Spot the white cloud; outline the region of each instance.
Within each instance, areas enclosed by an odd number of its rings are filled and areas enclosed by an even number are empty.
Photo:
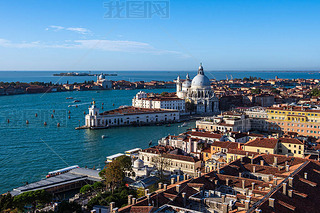
[[[73,28],[75,27],[70,27],[65,29],[71,31],[76,32],[82,34],[90,34],[91,32],[91,31],[85,28],[79,28],[81,27]]]
[[[115,52],[119,52],[142,53],[148,53],[156,55],[162,55],[169,54],[176,55],[182,57],[189,57],[188,55],[177,51],[163,50],[155,48],[151,45],[147,43],[134,41],[118,40],[67,40],[62,43],[54,44],[43,43],[38,41],[32,42],[21,42],[17,43],[4,39],[0,39],[0,47],[15,48],[49,48],[72,49],[85,49]]]
[[[56,32],[59,31],[63,30],[75,32],[81,34],[91,34],[91,31],[85,28],[79,27],[67,27],[52,25],[45,29],[48,30],[46,31],[52,30]]]

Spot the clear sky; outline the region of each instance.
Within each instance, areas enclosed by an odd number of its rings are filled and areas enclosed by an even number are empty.
[[[320,0],[180,0],[162,1],[160,5],[155,1],[136,1],[136,6],[128,1],[82,0],[0,0],[0,70],[109,70],[115,71],[128,70],[196,70],[201,61],[206,70],[320,70]]]

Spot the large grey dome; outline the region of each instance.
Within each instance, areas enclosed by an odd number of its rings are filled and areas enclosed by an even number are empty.
[[[203,74],[199,74],[195,76],[192,81],[192,87],[210,87],[210,81],[208,77]]]

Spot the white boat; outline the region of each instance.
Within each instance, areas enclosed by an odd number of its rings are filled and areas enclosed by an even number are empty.
[[[107,135],[103,135],[101,136],[102,138],[103,139],[107,138]]]
[[[186,127],[188,125],[185,121],[180,127]]]

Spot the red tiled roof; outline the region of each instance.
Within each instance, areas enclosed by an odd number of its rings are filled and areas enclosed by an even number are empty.
[[[128,107],[125,107],[112,110],[103,112],[104,113],[100,113],[100,115],[125,115],[140,114],[157,113],[162,113],[175,112],[179,112],[175,110],[153,109],[145,108],[143,108],[136,107],[130,106]]]
[[[244,146],[250,146],[266,148],[270,148],[274,149],[276,147],[278,140],[279,139],[263,138],[259,138],[252,140],[247,142],[247,143],[244,144]]]

